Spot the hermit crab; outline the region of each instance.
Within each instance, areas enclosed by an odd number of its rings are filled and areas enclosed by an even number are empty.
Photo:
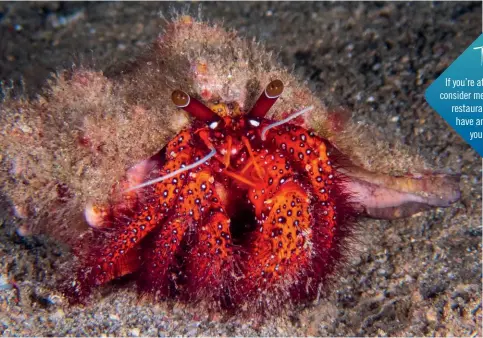
[[[350,243],[358,216],[391,219],[409,216],[430,207],[446,207],[459,199],[458,177],[437,172],[401,145],[389,147],[350,121],[345,113],[327,108],[256,43],[243,40],[231,32],[182,16],[169,24],[150,50],[133,62],[105,74],[81,68],[61,74],[44,95],[35,101],[7,100],[2,106],[2,161],[5,182],[3,190],[13,203],[16,216],[70,243],[77,260],[75,274],[64,283],[63,290],[72,302],[86,301],[94,288],[125,276],[135,279],[141,293],[153,295],[156,300],[172,298],[188,301],[205,301],[223,308],[239,308],[253,305],[273,309],[287,303],[313,300],[319,296],[328,279],[350,253]]]

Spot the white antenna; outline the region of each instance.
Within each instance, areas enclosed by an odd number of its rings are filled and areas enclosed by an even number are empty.
[[[171,173],[168,174],[143,183],[132,187],[124,191],[125,192],[129,192],[135,190],[154,184],[165,180],[175,176],[183,172],[193,169],[202,164],[210,159],[216,154],[216,150],[214,148],[210,148],[211,152],[207,155],[201,159],[193,163],[182,168],[176,170]]]
[[[286,118],[284,119],[271,124],[262,129],[261,136],[261,138],[264,142],[266,139],[266,134],[268,130],[281,125],[288,122],[293,119],[305,113],[314,109],[314,106],[310,106],[308,107],[290,115]]]

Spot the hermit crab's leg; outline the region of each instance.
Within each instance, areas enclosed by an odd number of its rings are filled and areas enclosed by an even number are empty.
[[[298,166],[301,171],[306,173],[311,192],[313,197],[314,209],[317,213],[317,226],[318,236],[324,238],[323,242],[317,244],[329,250],[333,244],[333,239],[336,234],[337,226],[347,222],[344,221],[353,214],[353,209],[347,204],[348,194],[341,189],[340,184],[344,181],[334,167],[333,161],[328,150],[330,144],[326,141],[316,137],[314,133],[293,125],[286,124],[282,126],[267,130],[268,139],[272,140],[278,152],[285,154],[293,165]]]
[[[209,166],[203,164],[190,171],[184,186],[178,197],[178,201],[170,220],[161,225],[161,229],[155,238],[152,246],[145,252],[141,278],[139,278],[140,288],[147,291],[154,291],[163,297],[174,292],[178,283],[184,283],[177,280],[180,276],[170,276],[170,269],[176,267],[179,271],[180,267],[175,265],[183,264],[187,278],[187,285],[184,293],[181,289],[175,290],[190,299],[209,294],[219,298],[222,292],[223,276],[228,273],[232,261],[229,219],[222,206],[221,201],[214,188],[214,179]],[[183,258],[184,264],[174,259],[176,255]]]
[[[200,221],[200,213],[199,209],[200,199],[194,199],[194,194],[198,192],[199,187],[191,182],[198,180],[201,188],[205,183],[204,179],[208,180],[207,175],[199,172],[205,165],[206,156],[202,157],[201,151],[197,150],[194,156],[195,164],[186,166],[187,171],[185,171],[186,176],[185,183],[177,197],[177,205],[173,208],[171,217],[162,223],[158,232],[143,253],[143,264],[140,278],[138,278],[138,285],[140,290],[154,294],[156,298],[159,297],[164,297],[175,292],[172,286],[176,284],[176,277],[173,278],[170,274],[171,270],[177,268],[176,255],[180,255],[180,247],[189,227]]]
[[[135,271],[140,267],[140,258],[136,250],[139,242],[158,225],[158,223],[168,215],[175,204],[179,193],[187,176],[187,172],[182,172],[171,179],[159,182],[146,188],[142,192],[144,205],[139,206],[138,210],[128,217],[124,215],[111,215],[114,225],[107,231],[96,231],[94,236],[95,248],[82,255],[82,267],[77,274],[77,278],[72,285],[73,287],[69,292],[74,300],[88,294],[91,287],[104,284],[113,279]],[[192,152],[191,135],[188,131],[179,133],[176,138],[167,145],[166,152],[167,161],[163,168],[152,175],[161,176],[166,175],[192,162]]]
[[[190,299],[200,299],[209,296],[216,300],[222,300],[226,294],[228,286],[226,282],[233,273],[234,265],[230,232],[230,219],[223,208],[214,203],[212,196],[211,201],[213,205],[207,208],[202,224],[197,231],[194,239],[195,244],[190,251],[186,269],[188,278],[187,292]]]
[[[271,140],[278,152],[285,154],[289,157],[292,162],[297,164],[301,170],[306,172],[311,186],[313,187],[313,192],[319,201],[326,202],[330,202],[329,194],[333,186],[334,180],[337,174],[333,166],[333,162],[328,151],[330,144],[326,141],[316,137],[314,133],[300,127],[288,124],[272,127],[275,123],[271,125],[262,127],[261,138]]]
[[[146,248],[142,254],[143,259],[143,263],[141,267],[140,278],[137,279],[139,289],[143,292],[154,294],[155,298],[163,298],[175,292],[169,288],[176,282],[170,276],[171,269],[176,267],[176,256],[187,230],[187,221],[185,218],[172,216],[173,217],[163,222],[159,231],[151,242]]]
[[[310,211],[310,199],[306,191],[295,181],[289,179],[278,184],[277,192],[268,201],[266,212],[267,216],[259,219],[259,226],[254,233],[249,245],[250,251],[244,260],[245,264],[244,269],[246,275],[241,281],[240,289],[248,295],[252,292],[273,288],[274,293],[278,290],[285,292],[292,287],[299,271],[306,270],[312,254],[312,217]],[[275,303],[276,299],[270,300]]]
[[[215,188],[213,173],[210,167],[205,167],[194,175],[184,189],[187,193],[184,197],[183,202],[187,209],[184,213],[187,216],[193,232],[189,244],[190,248],[186,258],[187,290],[187,298],[194,299],[211,295],[216,299],[222,297],[226,276],[232,273],[233,265],[232,245],[230,233],[230,220],[223,206],[222,201]]]

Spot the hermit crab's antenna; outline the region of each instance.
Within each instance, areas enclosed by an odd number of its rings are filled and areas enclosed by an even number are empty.
[[[194,117],[202,121],[209,123],[214,123],[220,120],[220,117],[217,115],[202,103],[194,98],[189,96],[188,94],[180,90],[175,90],[172,94],[172,100],[175,105],[179,108],[181,108],[187,112]]]
[[[284,119],[273,123],[264,127],[262,130],[261,134],[261,138],[264,142],[266,139],[266,135],[268,131],[269,130],[275,127],[282,125],[299,116],[314,109],[314,106],[310,106],[306,108],[294,113],[290,115]]]
[[[250,117],[257,118],[263,118],[277,100],[284,90],[284,86],[282,80],[275,80],[270,82],[264,91],[258,99],[249,114]]]
[[[201,165],[216,155],[216,151],[214,148],[210,148],[210,153],[204,157],[197,161],[191,164],[187,165],[172,172],[168,174],[151,180],[129,188],[129,189],[124,190],[124,193],[139,189],[148,186],[152,185],[165,180],[173,177],[179,174],[195,168]]]

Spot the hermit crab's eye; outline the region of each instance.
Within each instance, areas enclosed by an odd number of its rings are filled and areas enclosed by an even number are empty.
[[[221,120],[219,116],[212,112],[212,110],[207,107],[202,103],[196,99],[190,96],[186,93],[180,90],[175,90],[172,94],[172,100],[175,105],[179,108],[181,108],[187,112],[194,117],[209,124],[211,129],[212,124]]]
[[[284,89],[283,81],[279,80],[275,80],[270,82],[253,107],[250,112],[248,116],[255,118],[263,118],[267,113],[282,93]]]
[[[268,86],[266,87],[265,94],[268,98],[275,99],[279,97],[282,93],[284,89],[284,86],[282,81],[280,80],[275,80],[271,82],[270,82]]]
[[[172,100],[175,105],[180,108],[184,108],[188,106],[191,100],[190,101],[190,96],[184,92],[179,90],[175,90],[172,94]]]

